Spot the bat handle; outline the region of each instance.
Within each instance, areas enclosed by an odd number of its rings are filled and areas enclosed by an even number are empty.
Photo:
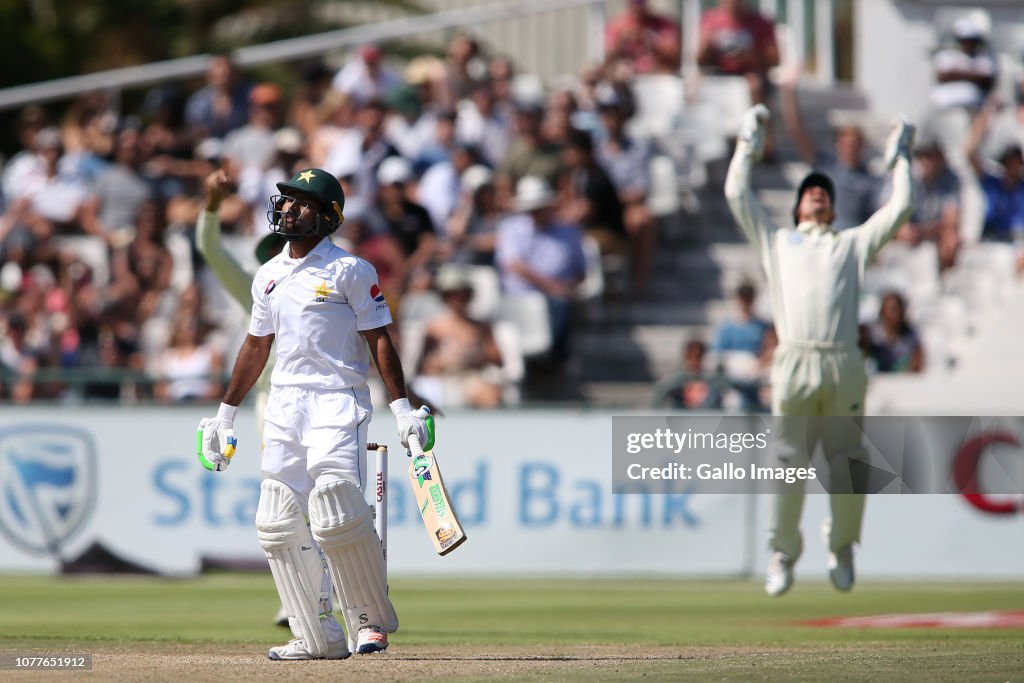
[[[418,435],[414,434],[409,434],[408,441],[409,449],[407,454],[412,457],[416,457],[422,455],[424,452]]]

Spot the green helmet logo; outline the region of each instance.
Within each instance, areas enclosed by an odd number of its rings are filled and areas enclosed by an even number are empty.
[[[338,180],[331,174],[321,169],[309,168],[298,172],[289,181],[276,183],[281,194],[271,197],[270,204],[267,214],[271,230],[290,240],[313,236],[326,236],[334,233],[344,221],[343,209],[345,202],[344,193]],[[282,209],[287,198],[309,201],[310,199],[317,205],[315,209],[316,218],[313,228],[300,232],[292,232],[286,229],[284,219],[286,212]]]

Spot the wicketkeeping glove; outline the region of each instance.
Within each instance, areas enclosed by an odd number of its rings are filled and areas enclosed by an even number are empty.
[[[415,411],[412,410],[408,399],[398,399],[389,405],[396,418],[398,433],[403,447],[409,449],[409,434],[416,434],[425,452],[433,448],[433,430],[427,430],[426,420],[430,413],[426,406],[422,406]]]
[[[915,126],[908,121],[905,117],[901,117],[896,123],[895,127],[888,137],[884,159],[885,164],[888,169],[892,169],[896,163],[896,159],[901,156],[909,161],[911,157],[911,149],[915,133]]]
[[[198,425],[197,434],[197,455],[204,468],[213,471],[223,471],[230,465],[231,459],[235,454],[237,447],[237,440],[233,428],[233,421],[236,407],[222,404],[217,417],[202,419]]]
[[[756,104],[744,113],[738,137],[748,143],[754,160],[759,160],[763,153],[765,140],[764,125],[770,118],[770,112],[764,104]]]

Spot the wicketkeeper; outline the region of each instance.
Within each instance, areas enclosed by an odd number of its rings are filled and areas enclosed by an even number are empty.
[[[268,657],[275,660],[338,659],[350,656],[349,641],[358,653],[382,652],[388,645],[387,634],[398,629],[398,619],[387,592],[385,564],[369,505],[365,502],[367,429],[372,411],[367,380],[371,355],[391,400],[402,445],[407,447],[410,433],[427,442],[423,418],[409,406],[399,358],[386,328],[392,319],[372,265],[334,245],[328,237],[343,223],[344,194],[335,176],[312,167],[277,185],[281,194],[270,197],[269,228],[288,242],[284,250],[258,269],[251,286],[252,310],[249,332],[239,352],[218,416],[200,421],[200,457],[206,467],[220,472],[227,468],[238,446],[232,426],[237,409],[263,370],[276,340],[276,359],[264,415],[261,490],[256,519],[257,530],[295,638],[287,644],[269,649]],[[331,581],[340,598],[348,639],[332,614]]]
[[[893,173],[891,199],[861,226],[839,232],[833,228],[835,189],[829,176],[812,171],[799,186],[793,211],[794,227],[775,226],[749,187],[750,166],[761,157],[769,111],[761,104],[748,110],[724,186],[731,210],[742,231],[757,252],[767,276],[779,341],[771,374],[773,415],[783,416],[830,416],[854,418],[842,426],[831,420],[826,431],[817,420],[781,420],[781,434],[776,434],[778,456],[786,466],[806,466],[819,441],[835,473],[856,470],[864,452],[856,419],[863,415],[867,381],[863,355],[858,345],[858,311],[861,285],[867,265],[911,214],[911,176],[910,151],[915,127],[901,120],[886,142],[885,161]],[[766,575],[765,591],[774,597],[785,593],[793,584],[793,567],[804,549],[799,526],[804,496],[802,481],[776,495],[770,533],[771,558]],[[865,495],[854,493],[831,494],[830,500],[832,517],[828,535],[830,580],[837,589],[848,592],[854,584],[853,546],[860,541]]]

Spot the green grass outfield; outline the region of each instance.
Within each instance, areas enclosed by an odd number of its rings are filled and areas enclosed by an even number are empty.
[[[493,677],[547,679],[527,666],[517,671],[516,660],[530,660],[530,652],[565,653],[567,665],[552,672],[551,680],[626,680],[638,677],[668,680],[1024,680],[1024,629],[863,629],[806,627],[797,622],[816,618],[903,613],[1024,610],[1024,583],[863,583],[851,594],[838,594],[824,582],[800,581],[786,597],[771,600],[753,581],[696,581],[629,578],[613,580],[556,580],[436,578],[392,580],[391,592],[403,624],[387,657],[401,658],[402,652],[476,653],[478,661],[489,654],[512,663]],[[268,623],[278,604],[269,574],[222,574],[193,579],[115,578],[71,578],[0,576],[0,651],[171,652],[179,645],[198,644],[219,652],[262,653],[267,645],[283,642],[285,631]],[[485,669],[452,670],[446,679],[480,680],[491,677]],[[432,678],[428,670],[408,680]],[[646,658],[629,659],[633,651],[645,653]]]

